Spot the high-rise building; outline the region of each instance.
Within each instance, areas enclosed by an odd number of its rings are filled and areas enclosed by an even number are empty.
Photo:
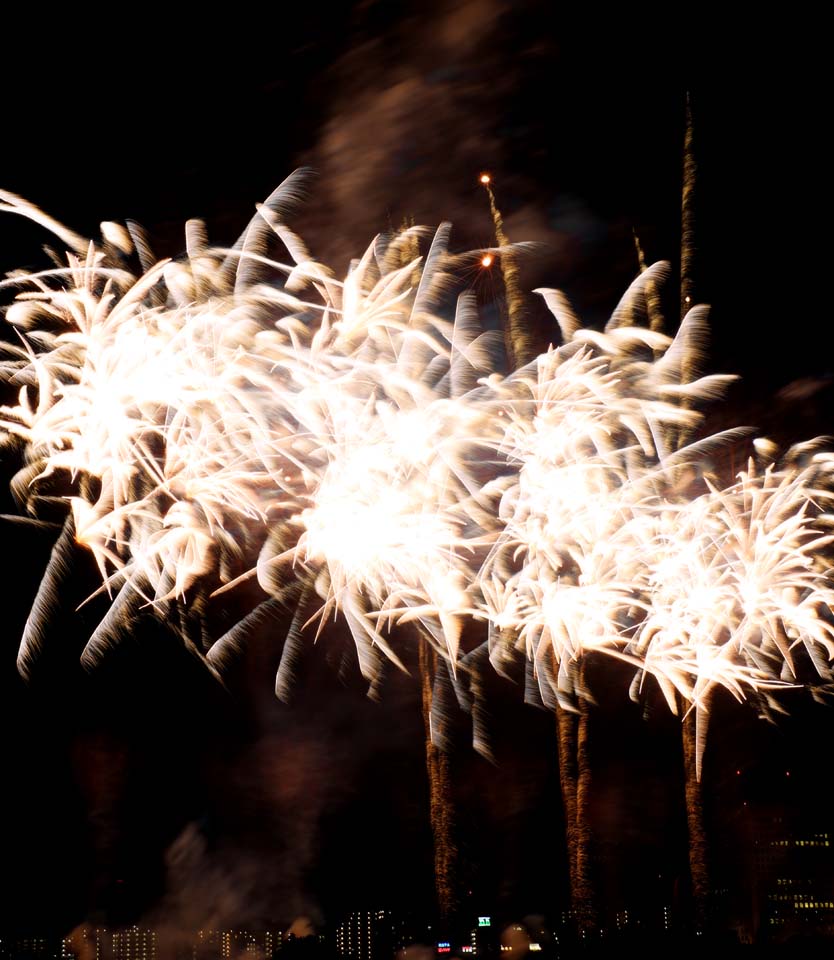
[[[231,955],[231,938],[232,934],[228,931],[208,930],[198,930],[194,937],[192,955],[194,960],[227,960]]]
[[[80,958],[78,960],[114,960],[114,947],[112,933],[109,929],[101,926],[94,926],[88,923],[83,923],[74,929],[70,935],[64,939],[62,946],[62,957]]]
[[[471,929],[468,945],[471,949],[466,952],[481,958],[491,957],[496,951],[496,928],[492,915],[481,914],[476,917],[476,925]]]
[[[157,935],[155,931],[137,926],[113,931],[111,935],[113,960],[157,960],[158,956],[157,947]]]
[[[372,935],[372,911],[358,911],[352,913],[339,925],[336,935],[336,944],[339,955],[347,960],[371,960],[373,954]]]
[[[283,944],[283,936],[280,931],[270,930],[253,931],[242,928],[227,930],[216,930],[210,929],[197,931],[194,937],[192,955],[193,960],[230,960],[230,958],[251,958],[255,960],[270,960],[280,952]]]
[[[56,956],[55,943],[47,938],[33,935],[2,942],[3,951],[0,956],[24,960],[51,960]]]
[[[797,935],[834,935],[834,839],[824,826],[790,823],[785,817],[760,817],[754,827],[752,908],[754,924],[761,940],[778,941]]]
[[[283,936],[281,931],[271,931],[267,930],[264,934],[264,954],[266,958],[271,958],[279,953],[283,945]]]
[[[401,925],[391,911],[378,909],[373,911],[358,911],[351,914],[337,927],[336,938],[337,953],[346,960],[390,960],[401,945]]]
[[[61,950],[59,954],[60,958],[76,958],[76,960],[160,960],[156,931],[136,925],[128,928],[111,929],[101,926],[95,926],[85,923],[78,927],[62,941]]]

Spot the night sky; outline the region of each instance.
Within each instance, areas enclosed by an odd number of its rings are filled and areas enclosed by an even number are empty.
[[[100,220],[132,218],[146,226],[160,256],[182,254],[184,221],[203,217],[215,242],[231,244],[272,188],[301,164],[315,170],[309,199],[294,225],[318,258],[342,271],[378,232],[403,223],[454,223],[453,246],[461,250],[493,242],[489,206],[476,176],[490,169],[510,239],[537,242],[522,268],[522,285],[561,287],[588,323],[601,325],[636,272],[635,231],[650,261],[679,256],[681,160],[687,90],[693,111],[698,166],[696,300],[712,304],[710,370],[741,374],[715,422],[749,423],[780,439],[802,440],[831,429],[834,336],[829,315],[829,185],[821,143],[827,112],[820,41],[785,23],[692,23],[684,32],[663,22],[567,23],[555,3],[493,0],[397,4],[369,1],[240,17],[234,9],[174,26],[163,9],[122,11],[117,26],[75,9],[54,19],[19,12],[4,26],[0,78],[4,109],[0,185],[31,200],[75,230],[95,237]],[[278,704],[272,693],[281,635],[259,637],[222,690],[169,632],[149,627],[113,653],[97,674],[85,676],[76,663],[96,607],[75,614],[69,597],[37,676],[26,686],[15,671],[16,646],[53,539],[3,520],[2,789],[0,832],[8,891],[0,909],[0,928],[64,931],[86,918],[178,929],[309,916],[320,925],[353,908],[380,905],[429,909],[432,865],[417,681],[390,668],[378,702],[371,701],[339,631],[308,651],[292,704]],[[554,913],[566,894],[554,718],[523,704],[520,688],[496,677],[490,703],[496,765],[472,752],[466,717],[456,720],[453,755],[464,879],[473,912]],[[644,709],[626,701],[628,674],[599,677],[596,724],[597,816],[607,894],[612,905],[636,885],[673,890],[685,871],[677,727],[659,701]],[[706,769],[717,838],[723,836],[727,875],[734,875],[733,819],[742,800],[815,814],[831,800],[815,780],[834,714],[796,695],[795,713],[771,728],[734,703],[717,708]],[[0,220],[0,269],[39,265],[46,234],[16,217]],[[543,307],[530,297],[529,317],[544,349],[552,335]],[[78,602],[96,580],[79,557]]]

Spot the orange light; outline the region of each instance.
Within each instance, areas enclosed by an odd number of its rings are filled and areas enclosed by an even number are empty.
[[[485,268],[489,268],[492,264],[494,260],[493,255],[489,254],[485,254],[481,259],[481,266]]]
[[[488,185],[491,181],[491,176],[485,172],[481,174],[479,179],[481,184]]]

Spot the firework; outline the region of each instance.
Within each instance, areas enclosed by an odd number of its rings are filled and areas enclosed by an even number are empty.
[[[409,624],[452,668],[436,671],[452,683],[487,655],[497,669],[519,648],[532,664],[542,700],[569,706],[578,692],[578,663],[591,650],[635,665],[635,690],[652,675],[674,709],[679,696],[705,716],[711,691],[721,685],[737,696],[798,681],[800,651],[826,679],[834,649],[827,561],[831,457],[813,446],[793,451],[782,465],[751,465],[729,486],[703,474],[702,459],[711,449],[739,438],[739,430],[692,441],[704,424],[698,408],[720,395],[732,377],[698,375],[707,329],[705,308],[689,309],[674,339],[642,324],[668,268],[660,263],[641,272],[602,331],[585,330],[559,291],[538,290],[558,323],[563,341],[505,377],[497,374],[502,335],[481,328],[474,296],[458,287],[455,268],[484,254],[450,255],[448,223],[431,235],[416,227],[375,239],[342,281],[314,259],[285,221],[300,195],[304,175],[294,174],[271,195],[233,248],[210,248],[202,224],[189,222],[182,262],[155,262],[140,231],[104,224],[100,243],[88,243],[18,198],[2,194],[2,208],[28,216],[54,232],[70,249],[66,261],[40,273],[11,275],[1,286],[18,293],[5,315],[16,341],[5,345],[1,373],[18,394],[0,410],[7,446],[23,454],[11,490],[28,516],[50,521],[61,507],[67,518],[23,637],[19,665],[28,672],[77,549],[89,549],[112,605],[88,643],[83,662],[91,666],[145,607],[180,621],[184,640],[221,672],[253,629],[286,615],[291,620],[276,689],[286,696],[299,644],[339,617],[352,632],[364,676],[375,682],[382,656],[401,664],[395,642]],[[217,639],[207,621],[212,600],[253,577],[269,598]],[[463,650],[462,635],[469,618],[489,626],[483,649]],[[498,231],[504,272],[514,264]]]
[[[707,480],[707,492],[690,500],[665,504],[655,517],[655,530],[647,553],[649,606],[635,633],[634,650],[646,671],[659,681],[670,707],[675,711],[677,691],[698,713],[697,771],[700,777],[710,695],[720,685],[741,700],[750,689],[770,690],[798,680],[797,654],[802,650],[819,676],[829,680],[834,647],[834,626],[830,618],[834,600],[825,548],[832,542],[824,506],[830,499],[831,458],[822,454],[803,466],[789,462],[780,467],[771,463],[761,471],[752,459],[733,484],[720,490]]]

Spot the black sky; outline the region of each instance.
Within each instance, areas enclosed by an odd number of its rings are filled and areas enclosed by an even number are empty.
[[[183,252],[182,225],[190,217],[206,218],[215,241],[231,244],[267,193],[299,164],[319,174],[296,226],[319,257],[342,268],[379,232],[410,217],[422,224],[453,220],[458,248],[491,243],[490,212],[476,175],[491,169],[511,239],[540,242],[524,269],[525,284],[563,287],[589,322],[602,323],[636,270],[633,230],[652,260],[678,258],[681,157],[686,93],[692,98],[698,164],[697,297],[713,305],[710,367],[744,376],[730,398],[738,417],[797,440],[829,429],[834,340],[828,306],[829,190],[821,141],[829,108],[816,32],[783,22],[567,22],[555,3],[493,0],[396,4],[370,1],[242,16],[233,9],[175,24],[164,10],[121,11],[119,23],[74,10],[48,16],[17,10],[4,28],[0,82],[4,105],[0,186],[23,195],[78,231],[94,235],[100,220],[132,218],[147,226],[162,255]],[[2,681],[4,795],[0,822],[7,874],[15,880],[0,915],[0,927],[69,926],[85,916],[179,925],[311,914],[318,921],[375,900],[426,905],[430,864],[417,692],[411,680],[393,674],[376,704],[351,672],[341,678],[317,648],[291,708],[272,699],[273,637],[249,655],[229,693],[217,690],[170,636],[136,637],[97,677],[85,677],[71,664],[85,625],[75,617],[54,626],[60,653],[28,688],[14,673],[17,641],[50,544],[6,523]],[[546,912],[564,891],[552,717],[521,706],[511,689],[496,685],[496,769],[468,750],[463,724],[454,759],[466,825],[462,840],[473,899],[520,912]],[[658,709],[651,721],[601,705],[600,820],[613,864],[629,863],[634,877],[682,870],[673,723]],[[724,779],[736,756],[744,771],[777,769],[787,757],[809,773],[818,761],[798,720],[768,734],[729,713],[715,769],[716,798],[739,797]],[[36,263],[45,235],[21,221],[0,220],[0,267]],[[830,730],[828,714],[809,712],[816,729]],[[623,890],[629,879],[611,874],[611,889]],[[545,346],[548,332],[531,300]]]

